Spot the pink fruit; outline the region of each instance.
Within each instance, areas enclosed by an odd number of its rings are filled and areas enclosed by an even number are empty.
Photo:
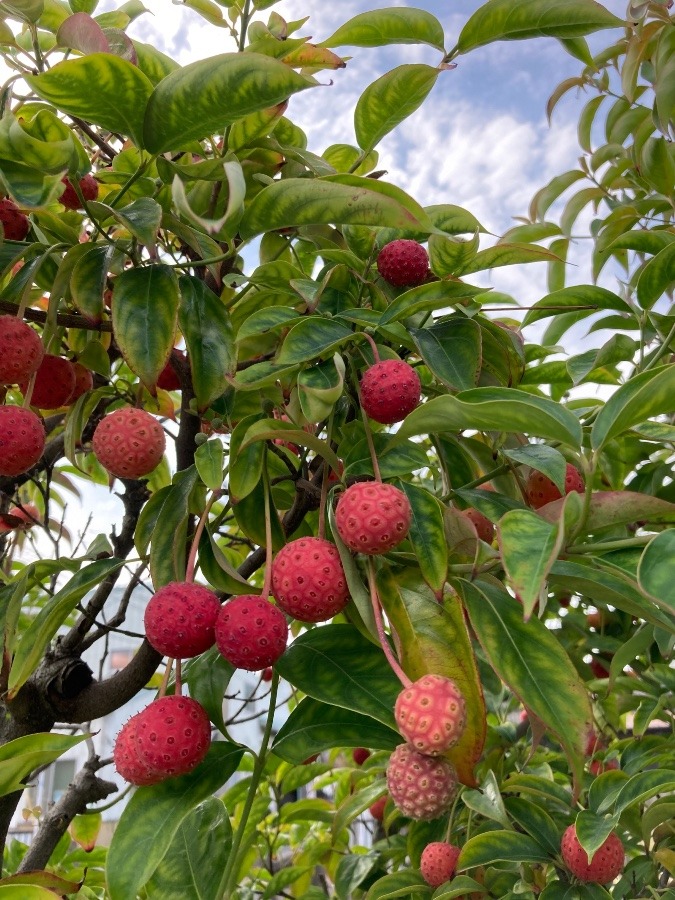
[[[130,479],[137,479],[152,472],[162,459],[165,449],[165,435],[160,423],[150,414],[143,410],[130,407],[124,407],[106,415],[97,426],[93,436],[92,447],[97,459],[106,470],[116,477]]]
[[[136,727],[136,746],[140,761],[160,776],[160,780],[185,774],[191,771],[204,759],[211,742],[211,725],[206,713],[199,703],[191,698],[173,694],[154,701],[138,715]]]
[[[68,401],[69,404],[73,404],[81,396],[93,388],[93,373],[79,362],[73,362],[73,366],[75,373],[75,387]]]
[[[31,410],[12,405],[0,406],[0,476],[16,476],[28,471],[38,462],[44,450],[45,442],[45,430],[41,419]]]
[[[150,644],[161,654],[173,658],[191,658],[207,651],[215,643],[215,625],[221,605],[215,593],[197,584],[172,582],[159,589],[150,600],[145,610],[144,619],[146,636]]]
[[[266,667],[263,671],[261,675],[262,681],[268,683],[272,681],[273,677],[273,671],[272,667]]]
[[[407,744],[401,744],[392,752],[387,771],[387,782],[390,794],[397,808],[407,817],[419,820],[428,820],[437,818],[448,810],[457,789],[457,777],[453,766],[445,758],[435,758],[421,754]]]
[[[0,532],[15,530],[26,530],[40,523],[40,513],[37,507],[34,503],[27,503],[20,506],[15,506],[10,508],[6,514],[0,515]]]
[[[432,842],[425,847],[421,854],[420,869],[424,880],[432,887],[438,887],[453,877],[457,861],[460,854],[460,848],[444,842]]]
[[[251,595],[243,595],[231,599],[222,606],[217,619],[215,631],[216,644],[221,655],[233,665],[251,671],[255,671],[273,665],[285,651],[288,635],[288,626],[282,611],[267,600]]]
[[[370,751],[362,747],[358,747],[353,750],[352,755],[354,762],[357,766],[361,766],[370,756]]]
[[[413,367],[401,360],[388,359],[377,363],[369,368],[364,374],[360,382],[361,402],[364,410],[369,417],[382,424],[393,424],[401,421],[416,408],[420,401],[421,387],[419,376]]]
[[[41,409],[51,410],[60,408],[68,403],[76,385],[76,374],[72,362],[62,357],[50,354],[45,354],[36,372],[33,390],[31,395],[30,404]],[[23,379],[20,384],[20,389],[25,396],[28,386],[28,379]]]
[[[384,818],[384,814],[388,796],[386,794],[377,800],[369,807],[369,811],[372,817],[381,823]]]
[[[606,884],[613,881],[620,875],[624,867],[624,850],[621,840],[613,831],[598,849],[590,860],[581,845],[576,834],[575,825],[570,825],[563,834],[561,845],[561,851],[564,862],[572,874],[581,881],[602,884]]]
[[[0,222],[3,227],[5,240],[19,241],[23,241],[26,237],[30,228],[30,222],[26,215],[21,212],[15,202],[9,198],[5,198],[0,201]]]
[[[272,591],[279,607],[287,614],[303,622],[321,622],[331,619],[345,607],[349,599],[349,591],[338,551],[334,544],[321,538],[311,537],[295,540],[289,543],[277,554],[272,566]]]
[[[344,543],[353,551],[373,555],[386,553],[405,539],[411,526],[412,512],[409,501],[404,493],[392,485],[379,482],[357,482],[349,487],[341,496],[338,502],[335,516],[337,530]]]
[[[486,543],[491,544],[494,538],[495,530],[494,524],[484,515],[474,508],[463,510],[461,514],[467,519],[472,522],[476,530],[478,538]]]
[[[60,201],[67,209],[74,210],[82,209],[80,200],[74,188],[65,175],[62,180],[66,187],[60,197]],[[98,184],[95,179],[91,174],[86,174],[79,182],[80,189],[86,201],[92,201],[97,199],[98,195]]]
[[[550,502],[560,499],[562,495],[554,483],[540,472],[533,469],[527,481],[525,493],[529,504],[533,509],[538,509]],[[568,463],[566,468],[565,487],[565,495],[574,492],[583,494],[585,490],[585,483],[580,473],[572,464]]]
[[[618,770],[620,767],[617,759],[610,759],[606,760],[592,760],[589,765],[589,771],[592,775],[597,776],[611,770]]]
[[[466,721],[466,714],[464,697],[453,680],[440,675],[428,673],[402,690],[397,698],[395,706],[395,716],[398,728],[403,737],[420,753],[436,757],[457,742],[463,733]]]
[[[39,368],[44,356],[44,347],[37,332],[20,319],[14,316],[4,315],[0,317],[0,384],[15,384],[28,379]]]
[[[127,721],[118,734],[114,744],[113,757],[115,767],[120,776],[130,783],[138,786],[154,784],[162,780],[162,775],[151,768],[146,762],[142,761],[139,755],[136,737],[136,729],[140,714],[137,714]]]
[[[377,267],[382,278],[390,284],[397,287],[411,287],[422,283],[427,277],[429,269],[429,258],[426,249],[414,240],[400,239],[391,242],[384,246],[377,257]]]

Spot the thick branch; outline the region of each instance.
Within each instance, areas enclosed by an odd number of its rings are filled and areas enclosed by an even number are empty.
[[[94,322],[90,319],[78,314],[62,313],[57,313],[56,318],[57,324],[67,327],[80,329],[89,331],[112,332],[112,322],[108,320],[98,322]],[[23,314],[23,318],[29,321],[44,324],[47,322],[48,314],[44,311],[27,308]],[[0,311],[11,314],[16,314],[18,308],[17,304],[8,301],[0,300]]]
[[[42,819],[39,830],[21,863],[17,872],[25,872],[44,869],[48,862],[57,844],[76,815],[85,812],[88,804],[103,800],[118,789],[116,784],[97,778],[96,773],[101,764],[99,758],[95,756],[87,761],[63,795],[47,812]]]

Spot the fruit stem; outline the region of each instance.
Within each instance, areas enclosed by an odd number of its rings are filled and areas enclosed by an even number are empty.
[[[366,332],[362,332],[363,335],[369,343],[371,347],[373,353],[374,361],[376,364],[380,362],[380,358],[376,343],[372,336]]]
[[[273,552],[271,515],[270,488],[269,478],[265,457],[263,468],[264,500],[265,528],[265,547],[266,551],[265,572],[262,594],[263,599],[268,599],[270,594],[271,584]]]
[[[233,895],[234,883],[238,875],[239,865],[238,855],[244,835],[248,826],[249,815],[256,796],[259,783],[265,767],[268,747],[272,731],[274,720],[279,679],[278,673],[274,672],[271,683],[268,714],[260,749],[256,758],[246,799],[237,830],[233,838],[230,853],[216,895],[225,900]]]
[[[28,408],[30,405],[37,373],[35,371],[30,377],[27,387],[23,402],[23,408]]]
[[[185,579],[186,583],[193,583],[194,577],[198,548],[210,511],[213,505],[221,496],[222,490],[218,489],[213,491],[200,518],[192,540],[190,551],[187,563]]]
[[[405,673],[393,653],[387,636],[385,632],[380,601],[377,591],[373,559],[369,557],[368,562],[368,577],[371,601],[378,635],[385,656],[390,666],[405,688],[409,687],[412,683],[411,679]]]
[[[175,663],[175,696],[182,696],[182,664],[180,658],[176,658]]]
[[[174,658],[168,658],[166,662],[166,666],[165,671],[159,691],[158,697],[161,698],[165,696],[174,662]]]
[[[329,479],[331,468],[327,461],[323,460],[323,469],[320,500],[318,515],[318,535],[319,539],[325,539],[326,521],[326,509]],[[334,413],[332,408],[328,421],[326,429],[326,440],[330,448]],[[335,473],[339,476],[339,472]]]

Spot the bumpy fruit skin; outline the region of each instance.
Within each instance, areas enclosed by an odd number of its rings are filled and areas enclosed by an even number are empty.
[[[231,599],[222,606],[218,615],[215,631],[216,644],[220,653],[234,666],[251,671],[256,671],[273,665],[285,651],[288,635],[288,628],[286,620],[281,610],[261,597],[250,595],[243,595]]]
[[[391,485],[378,482],[357,482],[349,487],[341,496],[338,502],[335,515],[337,531],[345,544],[353,551],[371,555],[376,555],[386,553],[405,539],[410,528],[412,513],[409,501],[402,491]]]
[[[272,564],[272,591],[279,607],[287,614],[300,621],[313,623],[330,620],[345,607],[349,599],[349,591],[338,551],[334,544],[321,538],[309,537],[291,541],[277,555]]]
[[[206,713],[200,704],[191,698],[173,694],[156,700],[138,715],[136,727],[136,745],[140,760],[152,771],[160,775],[160,780],[185,774],[192,771],[204,758],[211,744],[211,725]]]
[[[93,373],[79,362],[72,363],[75,373],[75,386],[68,402],[72,404],[81,396],[93,388]]]
[[[268,683],[272,681],[273,677],[273,671],[272,667],[266,667],[262,672],[261,677],[262,681]]]
[[[174,348],[166,364],[157,379],[157,386],[163,390],[172,391],[180,389],[180,381],[176,372],[172,364],[173,359],[177,357],[181,360],[185,360],[186,356],[183,351]]]
[[[418,752],[431,756],[436,756],[442,753],[457,742],[463,733],[466,722],[465,699],[454,681],[438,674],[426,674],[401,691],[397,698],[395,706],[395,717],[400,733]]]
[[[93,436],[92,447],[97,458],[106,470],[116,477],[130,479],[136,479],[146,475],[153,471],[162,459],[166,446],[164,432],[159,422],[148,412],[130,407],[126,407],[114,411],[103,418],[96,428]]]
[[[370,756],[370,752],[366,748],[358,747],[353,750],[352,755],[354,762],[357,766],[361,766]]]
[[[21,506],[14,506],[10,508],[6,514],[0,515],[0,532],[5,532],[15,530],[19,530],[24,531],[40,523],[41,519],[40,513],[37,507],[34,503],[26,503]]]
[[[163,776],[154,770],[140,758],[137,744],[136,729],[140,715],[139,713],[127,721],[116,737],[113,753],[113,758],[115,767],[120,776],[130,783],[139,786],[154,784],[163,780]]]
[[[445,758],[435,758],[420,754],[408,744],[401,744],[391,754],[386,776],[388,788],[393,801],[402,814],[415,820],[429,820],[437,818],[447,811],[456,792],[457,786],[457,777],[453,766]]]
[[[421,385],[419,377],[414,368],[402,360],[390,360],[379,362],[367,369],[360,382],[361,402],[363,409],[370,418],[382,424],[393,424],[401,421],[418,406],[421,394]]]
[[[64,191],[60,197],[60,201],[67,209],[74,210],[79,210],[81,206],[80,200],[73,186],[69,182],[65,175],[62,181],[66,186]],[[98,184],[95,179],[91,174],[86,174],[79,182],[79,186],[86,201],[92,201],[97,199],[98,195]]]
[[[386,794],[377,800],[369,807],[369,811],[372,817],[381,823],[384,818],[384,813],[388,797]]]
[[[0,384],[16,384],[29,378],[33,373],[37,371],[44,357],[44,347],[37,332],[20,319],[14,316],[2,315],[0,319]]]
[[[33,391],[31,395],[30,404],[41,409],[57,409],[65,405],[69,402],[76,385],[76,373],[72,362],[64,358],[50,354],[45,354],[35,376]],[[21,380],[20,389],[25,396],[28,386],[28,380]]]
[[[533,470],[530,474],[526,486],[526,497],[531,508],[538,509],[550,502],[560,499],[562,495],[554,483],[540,472]],[[585,490],[585,483],[580,473],[572,464],[568,463],[566,468],[565,487],[565,495],[574,492],[583,494]]]
[[[172,582],[162,587],[155,593],[146,606],[144,617],[146,636],[150,644],[161,654],[173,658],[191,658],[207,651],[215,643],[215,625],[221,605],[215,593],[198,584]]]
[[[44,450],[45,442],[45,430],[41,419],[31,410],[12,405],[0,406],[0,476],[16,476],[28,471],[38,462]]]
[[[425,847],[421,854],[420,869],[423,877],[427,884],[434,888],[438,887],[453,877],[457,861],[460,854],[460,848],[444,842],[432,842]]]
[[[30,222],[26,215],[22,213],[14,202],[9,198],[0,199],[0,218],[4,231],[4,240],[23,241],[26,237],[30,228]]]
[[[494,539],[495,527],[493,523],[485,516],[476,509],[471,508],[464,510],[460,513],[467,519],[472,522],[476,530],[478,538],[486,543],[491,544]]]
[[[429,270],[429,259],[426,249],[414,240],[400,239],[391,242],[384,246],[377,257],[377,267],[382,278],[390,284],[397,287],[410,287],[421,284],[427,278]]]
[[[574,825],[570,825],[563,834],[561,845],[561,853],[564,861],[572,874],[581,881],[602,884],[606,884],[615,880],[622,873],[624,866],[624,849],[620,839],[613,831],[595,853],[589,863],[588,858],[577,837]]]

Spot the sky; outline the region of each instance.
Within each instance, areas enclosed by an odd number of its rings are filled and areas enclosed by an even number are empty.
[[[384,179],[408,191],[421,204],[453,203],[468,208],[491,233],[501,234],[515,223],[513,217],[526,214],[531,196],[553,176],[575,167],[579,153],[576,140],[576,120],[588,97],[570,91],[557,106],[550,127],[544,113],[548,98],[559,82],[580,72],[583,64],[566,53],[556,39],[537,40],[495,43],[458,58],[458,68],[442,73],[423,106],[380,143],[378,168],[388,171]],[[335,142],[354,143],[353,109],[364,87],[397,65],[414,62],[438,65],[440,52],[425,45],[396,45],[385,48],[336,48],[340,55],[352,55],[345,69],[318,74],[323,86],[292,96],[287,114],[307,132],[309,149],[319,153]],[[227,31],[211,25],[184,4],[160,0],[143,0],[151,13],[141,16],[129,27],[130,36],[151,43],[182,64],[234,49]],[[456,0],[452,2],[365,2],[361,0],[283,0],[257,16],[265,22],[273,9],[289,21],[310,17],[299,33],[321,42],[356,13],[392,5],[421,7],[434,14],[443,24],[448,49],[453,46],[468,17],[483,4],[476,0]],[[471,276],[472,283],[492,286],[513,295],[524,306],[547,294],[545,264],[502,268]],[[118,519],[119,501],[114,495],[97,490],[92,536]],[[570,266],[570,282],[582,283],[591,280],[583,264]],[[611,40],[608,31],[589,36],[590,46],[602,47]],[[609,0],[603,5],[619,16],[625,15],[625,0]],[[119,5],[103,0],[96,13]],[[577,254],[573,261],[581,264],[581,250]]]

